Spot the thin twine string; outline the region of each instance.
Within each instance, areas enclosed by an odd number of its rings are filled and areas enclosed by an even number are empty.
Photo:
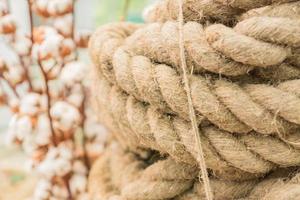
[[[191,119],[192,128],[196,142],[198,153],[198,157],[200,164],[201,174],[200,181],[201,183],[201,177],[204,185],[204,186],[206,197],[207,200],[213,200],[213,195],[211,187],[205,160],[200,136],[200,132],[196,121],[196,116],[194,108],[192,101],[191,92],[189,81],[187,73],[187,65],[186,61],[184,44],[183,25],[184,21],[182,5],[182,0],[178,0],[179,10],[178,16],[179,34],[179,42],[180,56],[181,66],[183,73],[183,75],[184,87],[187,94],[189,113],[190,121]]]

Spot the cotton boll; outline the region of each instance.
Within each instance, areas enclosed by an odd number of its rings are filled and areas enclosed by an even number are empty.
[[[55,173],[56,175],[61,177],[64,176],[70,172],[71,172],[72,166],[69,160],[65,159],[61,157],[61,158],[56,159],[54,163]]]
[[[46,104],[46,100],[45,96],[43,96],[37,93],[27,93],[21,100],[20,109],[20,113],[32,116],[36,116],[40,111],[45,110]]]
[[[60,76],[60,80],[65,84],[68,86],[72,86],[74,83],[79,82],[82,80],[83,80],[84,76],[86,76],[87,66],[86,68],[85,64],[78,61],[74,61],[67,64],[66,65],[63,69]]]
[[[32,135],[29,135],[27,136],[23,139],[22,146],[23,149],[26,154],[31,155],[35,152],[38,148],[35,142],[34,141],[34,140]]]
[[[87,174],[87,169],[83,162],[78,160],[76,160],[73,164],[73,172],[79,174],[83,174],[81,175]]]
[[[56,147],[52,147],[48,150],[46,158],[48,160],[50,160],[48,159],[53,160],[59,156],[59,149]]]
[[[54,120],[54,127],[58,129],[67,132],[71,130],[73,128],[80,122],[81,118],[79,111],[75,107],[68,103],[63,101],[57,101],[52,107],[50,111],[52,116]]]
[[[53,99],[60,99],[60,97],[62,97],[65,92],[64,89],[61,84],[57,84],[57,80],[55,78],[53,81],[51,80],[47,83],[49,83],[49,89],[50,97]]]
[[[88,46],[88,42],[92,33],[92,32],[88,30],[84,30],[86,31],[77,32],[75,36],[76,45],[81,48],[86,48]]]
[[[16,132],[11,132],[11,130],[9,130],[6,135],[5,140],[5,145],[10,146],[14,144],[15,144],[16,141],[18,141],[17,137],[15,133]]]
[[[87,177],[85,175],[75,174],[71,177],[70,182],[70,186],[72,194],[75,194],[73,195],[84,192],[86,189],[87,181]]]
[[[34,27],[33,32],[33,39],[34,43],[39,44],[40,44],[44,41],[46,37],[50,37],[50,36],[58,34],[57,30],[50,26],[37,26],[39,27]]]
[[[75,50],[76,46],[73,40],[69,38],[67,38],[63,40],[59,48],[59,55],[63,58],[64,58],[72,54],[73,51]]]
[[[52,186],[50,181],[42,179],[41,180],[40,179],[36,185],[36,187],[33,195],[33,199],[36,200],[45,200],[49,198],[50,196],[50,191]]]
[[[37,44],[33,44],[32,46],[31,53],[31,57],[35,60],[37,60],[39,57],[39,45]]]
[[[54,59],[50,59],[43,61],[43,62],[42,66],[44,71],[47,73],[53,69],[57,64],[57,61]]]
[[[56,198],[61,200],[62,199],[67,199],[68,195],[68,192],[66,187],[58,185],[54,185],[52,189],[53,196],[56,197]]]
[[[48,60],[44,60],[42,65],[43,69],[46,73],[46,76],[48,80],[52,80],[57,78],[59,76],[62,66],[61,59],[46,59]]]
[[[12,15],[8,14],[9,15],[5,15],[0,18],[0,33],[3,34],[10,34],[15,32],[16,30],[16,25],[14,17]]]
[[[44,191],[50,190],[52,186],[51,182],[49,180],[45,179],[40,179],[37,185],[39,189],[43,190]]]
[[[46,178],[49,179],[53,178],[56,174],[55,173],[55,164],[54,159],[50,159],[46,156],[45,160],[42,161],[37,167],[37,172]]]
[[[36,0],[34,1],[36,5],[37,6],[40,8],[43,9],[43,10],[47,8],[47,5],[49,0]]]
[[[5,2],[1,1],[0,2],[0,17],[4,16],[7,12],[7,6]]]
[[[22,56],[29,55],[30,51],[31,43],[32,45],[30,38],[22,34],[16,34],[15,41],[13,44],[13,46],[17,53]]]
[[[37,168],[38,172],[49,179],[55,176],[57,176],[61,177],[71,172],[72,166],[71,159],[72,161],[73,155],[71,149],[64,144],[66,143],[61,143],[59,146],[55,147],[51,147],[48,151],[46,156],[43,161],[39,164]]]
[[[71,104],[77,107],[78,109],[81,106],[84,99],[84,94],[79,92],[75,92],[77,93],[73,93],[67,97],[67,101]]]
[[[39,27],[34,29],[33,32],[33,39],[34,43],[32,51],[32,55],[35,59],[46,60],[52,58],[58,58],[59,54],[59,47],[60,45],[63,40],[63,36],[60,35],[53,27],[45,26],[41,26]]]
[[[18,139],[17,136],[16,132],[17,126],[18,115],[16,114],[15,114],[11,117],[8,127],[6,137],[6,144],[8,145],[12,144]]]
[[[41,146],[49,144],[51,141],[51,131],[49,119],[47,115],[45,114],[41,115],[39,115],[37,123],[36,132],[37,133],[35,138],[35,142],[39,145]]]
[[[33,2],[33,10],[38,14],[44,17],[49,17],[49,14],[47,10],[48,0],[36,0],[34,1]]]
[[[41,60],[45,60],[51,58],[55,58],[59,57],[59,48],[63,40],[63,38],[61,35],[55,34],[53,34],[46,37],[45,37],[44,41],[40,44],[38,52],[38,56]]]
[[[9,65],[9,66],[8,70],[4,73],[4,77],[5,76],[7,80],[9,80],[12,85],[15,86],[20,83],[24,81],[25,75],[24,70],[20,65],[16,64],[12,66]]]
[[[61,65],[56,65],[52,67],[50,71],[48,71],[47,75],[46,75],[48,79],[48,80],[52,80],[56,79],[59,75],[61,70]]]
[[[50,0],[52,1],[48,1],[48,4],[47,9],[49,14],[53,16],[62,15],[72,11],[73,5],[73,4],[72,0]]]
[[[67,160],[71,160],[73,156],[72,150],[66,145],[64,144],[66,143],[61,143],[59,146],[58,151],[59,149],[59,153],[62,158]]]
[[[19,116],[18,114],[14,114],[11,118],[9,124],[8,123],[8,128],[9,132],[15,132],[16,127]]]
[[[64,15],[60,17],[55,18],[53,22],[53,26],[58,30],[58,32],[66,37],[69,36],[71,36],[72,32],[72,15],[70,14],[66,14],[68,15]]]
[[[12,112],[15,113],[19,112],[20,102],[21,101],[17,98],[11,98],[9,102],[8,100],[8,104]]]
[[[100,137],[101,139],[101,140],[105,141],[107,131],[106,130],[103,126],[95,121],[87,119],[85,123],[85,132],[84,132],[87,138],[90,139],[97,137]]]
[[[25,116],[18,117],[18,119],[16,121],[16,130],[15,128],[17,138],[22,141],[23,140],[29,135],[32,134],[33,130],[33,127],[32,122],[30,117],[25,115]]]
[[[72,11],[72,5],[73,7],[72,0],[35,0],[33,3],[33,7],[37,14],[38,14],[44,17],[53,17],[65,14]]]
[[[70,94],[66,97],[67,102],[68,102],[78,108],[80,108],[82,105],[83,101],[85,97],[85,95],[81,84],[74,84],[71,88]]]

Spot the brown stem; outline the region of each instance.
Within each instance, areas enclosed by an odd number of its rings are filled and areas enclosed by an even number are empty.
[[[45,90],[46,95],[47,99],[47,115],[49,120],[52,137],[54,147],[55,146],[57,146],[58,142],[57,144],[56,136],[53,125],[53,121],[50,113],[51,105],[51,98],[49,90],[48,80],[47,75],[44,69],[43,68],[42,64],[40,60],[41,59],[37,59],[37,62],[44,80]]]
[[[31,5],[31,1],[29,0],[27,0],[28,11],[29,15],[29,20],[30,32],[30,36],[31,44],[29,50],[29,55],[27,56],[30,56],[32,52],[33,40],[33,19]],[[27,80],[28,80],[29,87],[31,91],[33,90],[33,86],[29,75],[29,70],[27,65],[26,67],[23,59],[25,58],[22,56],[21,55],[20,60],[22,65],[25,71],[25,75]]]
[[[68,178],[64,178],[64,182],[68,192],[68,200],[73,200],[72,192],[71,191],[69,182],[70,178],[66,177]]]
[[[26,67],[23,59],[25,58],[22,56],[19,57],[21,64],[21,65],[24,70],[25,79],[27,80],[29,88],[29,91],[32,91],[33,89],[33,87],[29,73],[29,72],[27,65]]]
[[[29,23],[30,29],[30,36],[32,43],[30,50],[30,53],[32,48],[33,42],[33,21],[32,8],[31,10],[32,5],[31,4],[31,0],[27,0],[28,9],[29,15],[29,21],[30,25]]]
[[[19,56],[19,58],[20,64],[24,71],[25,79],[27,80],[29,87],[29,88],[31,92],[33,88],[32,85],[31,80],[30,78],[28,69],[24,62],[24,57],[19,55],[17,53],[15,54]],[[15,51],[14,47],[10,44],[12,43],[7,43],[7,47],[11,49],[13,51]],[[15,38],[12,39],[15,40]]]

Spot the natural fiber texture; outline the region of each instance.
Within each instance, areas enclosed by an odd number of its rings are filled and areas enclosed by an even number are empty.
[[[204,185],[196,180],[197,172],[195,167],[181,163],[175,161],[169,157],[165,158],[156,157],[155,155],[142,159],[138,156],[132,153],[122,151],[120,147],[114,143],[107,148],[105,153],[101,156],[93,166],[90,174],[88,188],[91,200],[96,200],[100,199],[105,200],[162,200],[166,199],[185,200],[197,200],[205,198]],[[225,181],[214,179],[210,180],[213,191],[215,200],[232,200],[236,199],[255,200],[259,199],[266,200],[276,199],[285,200],[289,199],[294,200],[299,197],[300,177],[294,169],[287,170],[279,170],[268,176],[263,180],[252,180],[240,182],[232,181]]]
[[[227,131],[231,132],[244,133],[254,130],[263,134],[271,134],[275,133],[284,134],[295,131],[296,124],[300,125],[300,99],[293,94],[293,91],[285,91],[278,89],[280,86],[271,86],[264,84],[246,84],[249,82],[258,82],[256,81],[243,81],[242,77],[240,81],[234,83],[224,80],[208,79],[201,76],[193,76],[191,82],[193,103],[198,113],[206,117],[210,122]],[[102,59],[99,66],[104,75],[109,74],[107,77],[112,83],[116,83],[128,93],[133,95],[138,99],[151,104],[167,112],[171,110],[184,118],[188,118],[188,109],[186,95],[181,81],[181,77],[170,67],[165,65],[152,63],[148,57],[140,56],[135,56],[132,51],[145,55],[147,54],[151,59],[166,63],[173,63],[166,60],[178,60],[177,56],[175,43],[168,49],[168,40],[163,40],[157,45],[152,39],[147,42],[139,43],[136,35],[140,35],[141,32],[147,32],[148,27],[140,29],[125,41],[136,41],[117,49],[112,60],[110,58],[103,59],[105,63],[101,65]],[[280,71],[289,73],[293,76],[298,75],[283,67],[289,65],[283,64],[279,67]],[[97,56],[102,54],[92,47],[102,45],[95,41],[91,47],[93,53],[98,52]],[[201,28],[201,25],[194,23],[187,23],[185,27],[196,27]],[[272,76],[277,75],[282,77],[287,74],[280,74],[272,69]],[[112,63],[108,72],[106,64],[107,61]],[[168,23],[163,26],[173,25],[171,26],[176,27],[175,23]],[[203,46],[198,46],[195,50],[199,50]],[[258,54],[267,55],[263,51]],[[237,68],[232,67],[232,71],[236,71]],[[295,89],[298,82],[294,81]],[[204,61],[202,56],[198,60]],[[156,48],[159,53],[154,53]],[[99,30],[99,32],[105,32],[105,30]],[[190,35],[193,31],[187,31]],[[246,60],[250,57],[245,55]],[[216,62],[215,58],[210,61]],[[197,67],[191,64],[194,69]],[[93,37],[98,37],[96,33]],[[185,49],[190,49],[187,45]],[[289,79],[292,77],[284,77]]]
[[[147,160],[143,160],[131,153],[126,153],[124,152],[114,144],[106,152],[94,165],[91,171],[89,181],[89,192],[91,195],[91,200],[106,199],[146,200],[169,199],[174,198],[183,200],[192,195],[200,199],[205,198],[204,186],[196,180],[197,172],[196,168],[182,163],[178,163],[168,157],[162,160],[158,160],[149,165]],[[242,183],[231,181],[221,181],[214,179],[212,181],[212,185],[215,195],[215,199],[234,199],[244,197],[248,194],[258,181],[246,181]]]
[[[281,168],[296,167],[300,166],[300,27],[299,1],[282,0],[252,1],[245,0],[223,1],[202,1],[187,0],[183,2],[183,16],[178,15],[178,0],[164,0],[149,11],[147,17],[157,23],[142,25],[126,23],[109,24],[97,29],[90,41],[90,52],[94,65],[94,93],[99,114],[99,119],[114,133],[114,137],[121,146],[111,147],[95,166],[90,176],[90,190],[94,198],[134,200],[139,199],[202,199],[210,197],[208,183],[205,174],[209,175],[214,199],[296,199],[299,192],[299,178],[288,179],[288,173],[294,170],[289,168],[286,174],[273,177],[267,175]],[[149,159],[153,153],[162,161]],[[163,21],[179,18],[179,23],[171,21]],[[196,181],[200,171],[203,179]],[[207,167],[208,173],[203,170],[203,162]],[[199,153],[204,157],[199,160]],[[105,172],[108,176],[100,174]]]
[[[283,47],[274,43],[265,42],[257,39],[263,38],[263,33],[258,36],[256,34],[258,28],[254,29],[252,34],[257,38],[247,36],[241,33],[243,30],[248,28],[251,33],[251,24],[246,28],[249,18],[237,24],[235,28],[233,29],[220,24],[211,25],[204,29],[201,25],[195,22],[186,23],[184,27],[185,39],[185,46],[187,57],[187,61],[197,73],[205,71],[231,76],[235,76],[245,74],[254,69],[262,69],[273,66],[279,66],[293,56],[291,52],[291,47],[297,46],[297,40],[290,46]],[[144,28],[138,30],[126,40],[127,48],[135,54],[146,56],[156,62],[168,64],[177,68],[180,62],[179,58],[178,41],[178,28],[177,23],[171,22],[167,22],[164,24],[157,23],[151,24]],[[271,35],[277,43],[284,44],[288,43],[290,36],[285,33],[283,29],[279,28],[280,24],[274,23],[274,27],[265,27],[264,23],[265,17],[251,18],[253,23],[262,24],[264,28],[268,28],[268,32],[276,32]],[[297,30],[298,21],[293,19],[285,18],[287,25],[283,27],[295,37],[299,36],[299,29]],[[289,23],[294,25],[288,27]],[[295,65],[295,68],[300,67]]]
[[[229,0],[231,1],[225,0],[184,0],[183,7],[183,13],[185,21],[190,21],[205,22],[210,21],[212,22],[217,21],[225,23],[231,23],[235,21],[235,16],[247,10],[257,8],[272,4],[276,5],[288,2],[294,2],[298,0]],[[157,3],[150,6],[146,9],[144,17],[147,22],[164,22],[170,20],[177,20],[178,16],[178,7],[177,0],[162,0]]]
[[[201,177],[199,177],[203,182],[206,199],[207,200],[213,200],[213,195],[211,187],[208,173],[207,168],[206,161],[205,161],[201,138],[194,107],[191,95],[191,91],[189,79],[187,74],[189,73],[187,67],[184,44],[184,38],[183,27],[184,21],[183,14],[183,10],[182,6],[183,2],[182,0],[178,0],[179,9],[178,20],[179,43],[180,57],[182,73],[184,86],[185,91],[187,96],[189,113],[189,118],[191,122],[192,130],[194,137],[196,146],[197,154],[199,156],[196,157],[198,161],[200,168],[201,173]]]
[[[211,126],[201,128],[203,135],[203,147],[206,161],[208,168],[212,169],[214,174],[220,178],[236,180],[253,178],[256,176],[262,175],[277,167],[300,166],[300,151],[292,148],[279,139],[269,136],[265,136],[253,133],[245,135],[236,136]],[[123,120],[128,122],[126,129],[131,129],[132,132],[136,134],[139,139],[139,143],[156,150],[164,154],[168,154],[176,160],[187,163],[191,165],[195,165],[198,153],[194,137],[188,122],[179,117],[161,114],[158,110],[151,106],[146,106],[134,98],[129,96],[116,87],[112,87],[103,79],[100,83],[102,98],[108,100],[103,102],[107,109],[110,109],[114,115],[123,116]],[[112,105],[124,105],[117,108]],[[243,176],[246,171],[248,174]],[[104,91],[103,87],[107,87]]]

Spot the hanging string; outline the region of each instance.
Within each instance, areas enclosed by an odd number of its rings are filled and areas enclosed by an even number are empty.
[[[180,58],[183,75],[184,87],[187,94],[188,103],[189,111],[189,116],[191,121],[192,129],[196,142],[199,158],[198,156],[198,160],[200,164],[201,173],[201,177],[199,177],[201,183],[201,179],[203,180],[206,197],[207,200],[213,200],[213,195],[209,179],[203,150],[201,141],[200,134],[196,119],[196,116],[193,104],[191,95],[191,91],[188,77],[187,72],[187,66],[185,54],[184,43],[183,27],[184,21],[182,3],[183,5],[182,0],[178,0],[179,12],[178,14],[179,40]]]

